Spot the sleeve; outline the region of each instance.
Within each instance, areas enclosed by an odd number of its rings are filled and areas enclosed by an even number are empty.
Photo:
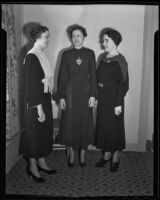
[[[27,101],[29,108],[36,106],[42,103],[43,87],[44,89],[43,85],[42,81],[41,81],[43,77],[43,72],[40,64],[38,59],[35,55],[31,54],[28,54],[26,57],[25,63],[26,71],[26,79],[27,85],[26,83],[27,95]]]
[[[120,66],[118,68],[118,93],[116,106],[121,106],[123,104],[124,98],[129,88],[129,81],[128,70],[128,66],[127,61],[126,64],[122,67],[125,68],[125,77]]]
[[[65,53],[62,54],[60,65],[59,68],[58,76],[57,85],[57,91],[55,96],[56,102],[60,102],[58,101],[63,98],[64,100],[66,97],[66,86],[68,79],[68,75],[67,66]]]
[[[95,97],[97,100],[97,88],[96,73],[96,62],[95,55],[94,51],[91,51],[90,56],[89,70],[90,82],[90,90],[89,94],[90,92],[90,97]]]

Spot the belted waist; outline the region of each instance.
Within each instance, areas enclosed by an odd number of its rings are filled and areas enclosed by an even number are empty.
[[[107,80],[109,81],[99,81],[98,84],[99,87],[102,87],[113,84],[115,85],[119,84],[118,83],[112,80]]]

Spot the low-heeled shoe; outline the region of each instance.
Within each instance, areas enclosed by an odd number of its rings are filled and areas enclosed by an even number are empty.
[[[68,161],[68,167],[74,167],[74,161],[73,163]]]
[[[80,162],[80,166],[82,167],[86,167],[86,162]]]
[[[120,163],[120,159],[118,162],[111,162],[110,169],[111,172],[113,172],[117,171]]]
[[[39,171],[42,171],[48,174],[53,174],[57,173],[57,171],[52,169],[51,170],[47,170],[40,167],[38,167]]]
[[[111,158],[107,160],[106,160],[103,158],[101,158],[100,161],[95,164],[95,167],[104,167],[107,162],[111,161]]]

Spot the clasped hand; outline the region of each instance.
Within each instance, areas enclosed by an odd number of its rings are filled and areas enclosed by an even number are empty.
[[[89,99],[88,106],[90,107],[94,107],[95,105],[95,97],[90,97]],[[60,99],[60,108],[63,110],[67,109],[66,108],[66,103],[65,99]]]
[[[120,115],[122,111],[122,106],[119,106],[115,107],[115,115]]]

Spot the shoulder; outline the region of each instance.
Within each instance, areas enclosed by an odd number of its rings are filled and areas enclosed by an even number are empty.
[[[39,69],[41,65],[39,60],[37,56],[35,54],[31,53],[30,53],[26,55],[25,59],[24,63],[25,61],[24,65],[25,63],[26,68],[30,69],[34,69],[35,70]]]
[[[72,54],[73,53],[73,49],[70,49],[63,51],[62,56],[62,58],[66,57]]]
[[[28,53],[30,54],[27,54],[25,58],[26,62],[37,62],[38,61],[38,57],[34,54],[32,53]]]
[[[94,50],[90,49],[91,48],[84,47],[84,51],[85,51],[93,55],[94,54],[95,54]]]
[[[125,55],[119,54],[118,58],[117,56],[117,61],[119,62],[120,66],[125,67],[123,68],[128,68],[128,64],[124,56]]]

